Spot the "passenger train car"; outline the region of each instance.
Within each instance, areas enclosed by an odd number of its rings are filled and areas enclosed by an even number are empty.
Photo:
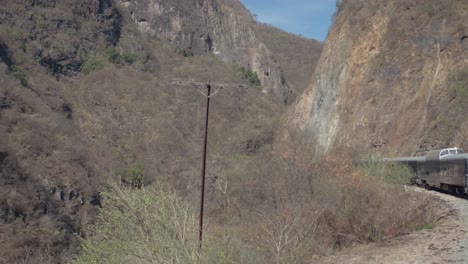
[[[415,173],[415,177],[414,180],[417,185],[429,188],[435,188],[459,194],[468,194],[468,153],[465,153],[461,148],[446,148],[448,149],[437,150],[428,152],[425,156],[417,157],[402,157],[390,159],[388,160],[400,162],[411,167]]]

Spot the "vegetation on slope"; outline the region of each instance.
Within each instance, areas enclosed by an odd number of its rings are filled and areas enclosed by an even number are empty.
[[[129,14],[115,6],[111,0],[62,1],[50,0],[20,1],[7,0],[0,9],[0,154],[0,258],[9,263],[63,263],[78,253],[77,261],[103,262],[110,253],[120,256],[130,250],[157,262],[159,257],[177,258],[187,262],[199,257],[209,263],[249,261],[256,263],[279,263],[298,262],[331,249],[353,243],[378,240],[430,221],[432,210],[411,198],[409,208],[425,208],[420,215],[387,217],[386,212],[394,212],[397,202],[388,204],[383,200],[390,196],[401,202],[411,196],[398,187],[379,181],[380,177],[369,177],[339,155],[328,161],[311,162],[312,153],[299,151],[289,159],[280,159],[271,153],[278,119],[284,108],[280,101],[254,87],[239,89],[224,89],[212,99],[207,184],[207,234],[206,255],[197,256],[193,220],[197,207],[205,98],[192,87],[172,87],[169,82],[174,77],[238,83],[258,83],[252,70],[241,72],[238,65],[229,65],[213,55],[188,55],[160,40],[137,30]],[[153,229],[144,231],[141,220],[151,223]],[[161,189],[155,182],[162,182],[173,190]],[[353,176],[358,185],[347,184],[349,175]],[[165,237],[164,241],[153,240],[148,234]],[[149,210],[171,213],[175,214],[152,215]],[[119,182],[122,186],[107,187],[109,182]],[[297,142],[297,146],[313,146],[312,143]],[[382,188],[383,193],[372,192],[373,187]],[[130,229],[125,229],[117,220],[127,223]],[[135,243],[142,240],[146,243],[140,247]],[[305,77],[297,77],[298,81],[305,83]],[[80,241],[85,249],[79,254]],[[181,223],[187,223],[186,228],[179,229]],[[390,231],[381,227],[391,225]]]
[[[113,184],[109,190],[103,194],[103,207],[93,233],[89,238],[82,240],[82,253],[69,263],[77,264],[108,263],[242,263],[262,263],[261,259],[256,259],[256,253],[247,247],[240,240],[236,239],[233,232],[226,238],[227,234],[207,228],[204,233],[203,251],[199,251],[197,214],[181,199],[173,192],[156,184],[143,188],[129,188]]]
[[[327,156],[318,162],[311,163],[302,154],[288,160],[272,158],[271,162],[250,164],[244,175],[238,179],[229,179],[230,186],[236,186],[236,180],[241,181],[241,189],[227,188],[223,194],[230,197],[231,201],[215,212],[211,210],[207,217],[202,254],[198,255],[197,218],[196,208],[184,202],[173,193],[156,185],[141,188],[131,188],[114,185],[112,189],[104,194],[103,207],[99,220],[91,236],[82,241],[83,252],[71,263],[161,263],[165,262],[188,263],[276,263],[303,263],[317,255],[328,254],[333,251],[353,244],[374,242],[432,225],[437,217],[435,205],[429,198],[406,192],[401,183],[409,182],[412,172],[402,165],[377,162],[368,163],[362,167],[354,166],[350,155],[336,152]],[[226,221],[233,218],[240,219],[237,223]],[[213,210],[213,199],[206,204]],[[394,179],[390,175],[398,177],[398,185]]]
[[[204,115],[204,97],[191,87],[174,87],[169,84],[173,77],[239,83],[247,83],[236,65],[229,65],[212,55],[187,57],[177,54],[171,46],[137,30],[127,14],[105,0],[90,0],[86,2],[52,1],[6,1],[0,8],[0,76],[2,83],[0,90],[0,213],[1,246],[0,258],[11,264],[24,261],[62,263],[79,248],[76,232],[85,236],[89,233],[101,202],[101,193],[110,179],[133,182],[135,176],[143,185],[158,180],[170,185],[188,201],[193,201],[197,193]],[[272,141],[273,124],[283,109],[282,103],[256,89],[243,89],[225,89],[212,99],[209,151],[212,164],[221,170],[226,168],[226,160],[246,152],[253,156],[264,144]],[[117,22],[118,36],[105,30]],[[140,164],[144,179],[136,169],[136,164]],[[26,18],[28,14],[42,18],[30,20]],[[36,50],[41,50],[48,63],[43,63],[43,56]],[[60,47],[51,47],[60,39]],[[73,45],[74,41],[85,41],[80,45]],[[216,176],[208,175],[211,182]]]

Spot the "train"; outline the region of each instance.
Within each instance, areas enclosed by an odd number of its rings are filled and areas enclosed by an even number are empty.
[[[388,159],[386,160],[395,161],[404,164],[412,168],[415,174],[413,181],[416,185],[430,189],[437,189],[453,193],[459,195],[468,195],[468,154],[463,149],[457,148],[446,148],[444,149],[429,151],[425,156],[411,157],[400,157]]]

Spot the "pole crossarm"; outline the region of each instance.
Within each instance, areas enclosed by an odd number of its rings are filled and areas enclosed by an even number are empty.
[[[179,86],[207,86],[224,88],[228,87],[239,88],[247,88],[247,85],[243,84],[229,83],[222,83],[206,81],[192,80],[177,79],[173,79],[171,82],[172,85]]]

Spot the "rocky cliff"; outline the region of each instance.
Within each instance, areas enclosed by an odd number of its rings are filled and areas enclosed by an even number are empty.
[[[282,70],[279,64],[275,62],[271,53],[262,41],[258,38],[254,28],[255,22],[250,14],[239,1],[215,0],[190,1],[180,0],[175,1],[157,0],[146,0],[142,1],[130,0],[119,0],[120,4],[130,12],[132,21],[136,24],[140,31],[150,33],[158,38],[163,39],[180,48],[185,54],[203,54],[210,53],[218,55],[224,62],[245,66],[256,72],[263,86],[263,92],[273,93],[286,102],[291,91],[284,78]]]
[[[265,43],[283,70],[285,78],[291,91],[290,100],[293,101],[306,89],[310,82],[311,78],[311,73],[313,73],[323,48],[323,43],[297,35],[285,32],[267,24],[257,23],[255,27],[257,35],[263,43]]]
[[[286,118],[286,124],[316,139],[320,154],[335,147],[356,147],[367,152],[376,152],[395,155],[410,155],[430,149],[452,146],[468,147],[468,121],[466,117],[468,101],[468,2],[460,0],[439,1],[433,0],[405,1],[401,0],[383,1],[343,0],[339,7],[311,84],[299,101],[291,110]]]

